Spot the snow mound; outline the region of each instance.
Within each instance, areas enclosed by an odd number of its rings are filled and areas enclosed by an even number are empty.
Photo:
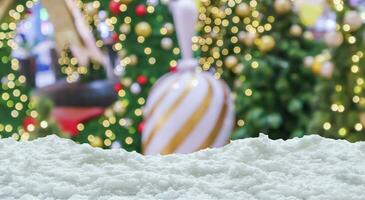
[[[16,142],[10,139],[0,140],[0,199],[20,199],[24,200],[41,199],[66,199],[77,200],[98,199],[102,200],[127,199],[243,199],[286,200],[304,199],[309,200],[325,199],[338,200],[365,200],[365,142],[352,144],[345,141],[326,139],[316,136],[307,136],[301,139],[294,139],[286,141],[279,140],[273,141],[262,135],[258,138],[235,141],[223,148],[207,150],[188,155],[156,156],[145,156],[120,150],[104,150],[93,148],[88,145],[80,145],[68,140],[51,136],[30,142]]]

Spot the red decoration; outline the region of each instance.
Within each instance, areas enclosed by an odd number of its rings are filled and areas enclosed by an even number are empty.
[[[143,120],[142,122],[138,124],[137,131],[140,133],[142,133],[144,129],[145,122]]]
[[[114,89],[116,93],[117,91],[117,93],[121,90],[123,89],[123,85],[119,82],[118,82],[114,84]]]
[[[114,32],[112,36],[112,39],[114,43],[118,42],[119,41],[119,37],[118,33]]]
[[[177,72],[177,66],[171,66],[169,70],[172,74],[173,73]]]
[[[121,13],[120,6],[121,4],[118,2],[114,0],[110,0],[109,4],[109,8],[110,10],[113,15],[117,15]]]
[[[23,128],[28,131],[31,131],[29,130],[28,130],[28,126],[30,125],[34,125],[34,127],[37,123],[37,120],[35,118],[28,116],[23,120]]]
[[[136,15],[142,17],[140,16],[145,16],[147,14],[147,10],[145,5],[141,4],[140,4],[136,6],[135,11]]]
[[[137,77],[137,82],[141,85],[145,85],[148,81],[147,77],[143,75],[141,75]]]
[[[62,131],[69,133],[70,136],[73,137],[77,136],[79,134],[79,130],[77,128],[78,124],[89,121],[90,120],[94,118],[98,117],[104,113],[105,109],[100,107],[88,107],[84,108],[78,107],[55,107],[52,111],[51,115],[55,118],[60,127]]]

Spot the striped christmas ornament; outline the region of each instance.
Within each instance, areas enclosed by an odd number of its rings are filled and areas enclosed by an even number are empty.
[[[189,153],[210,147],[220,147],[228,143],[233,126],[234,118],[233,104],[230,90],[224,82],[216,79],[208,73],[204,72],[199,73],[194,70],[186,70],[166,75],[160,79],[152,90],[148,99],[144,112],[145,120],[145,124],[142,137],[143,150],[144,154],[148,155],[180,153]]]

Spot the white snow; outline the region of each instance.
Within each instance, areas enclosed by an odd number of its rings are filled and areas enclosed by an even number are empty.
[[[76,144],[72,141],[51,136],[30,142],[16,142],[10,139],[0,140],[0,199],[19,199],[23,200],[42,199],[68,199],[75,200],[98,199],[104,200],[125,199],[242,199],[285,200],[303,199],[308,200],[365,200],[365,142],[352,144],[345,141],[339,141],[322,138],[318,136],[308,136],[304,138],[285,141],[273,141],[264,136],[254,139],[247,139],[234,142],[221,149],[207,150],[188,155],[156,156],[145,157],[136,153],[128,153],[122,150],[106,150],[96,149],[89,146]]]

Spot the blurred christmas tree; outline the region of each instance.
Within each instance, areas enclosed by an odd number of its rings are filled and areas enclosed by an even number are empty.
[[[105,111],[105,115],[98,119],[89,122],[85,124],[80,124],[80,134],[74,139],[79,142],[88,142],[94,145],[108,148],[113,147],[122,147],[128,150],[140,150],[140,135],[143,129],[142,114],[142,109],[152,85],[158,78],[173,68],[176,64],[179,53],[177,46],[172,19],[166,4],[159,1],[131,0],[94,1],[84,4],[84,11],[93,19],[92,15],[99,14],[100,18],[100,10],[108,11],[109,16],[106,21],[110,29],[116,33],[113,35],[115,42],[112,46],[113,51],[119,52],[121,59],[119,72],[122,76],[121,82],[114,85],[114,89],[118,93],[119,99],[109,108]],[[96,27],[100,26],[99,21],[94,21]]]
[[[237,117],[237,131],[233,134],[233,138],[242,138],[256,136],[261,132],[268,134],[272,138],[287,138],[304,135],[307,131],[307,125],[310,121],[312,111],[311,103],[314,99],[313,95],[316,78],[308,67],[304,66],[303,61],[307,56],[320,54],[324,46],[315,41],[312,33],[307,31],[303,23],[293,10],[293,5],[290,0],[236,1],[232,0],[216,1],[205,0],[202,5],[200,18],[203,23],[203,37],[197,40],[201,47],[203,54],[201,61],[204,70],[215,68],[217,78],[221,77],[230,83],[234,93]]]
[[[361,14],[361,9],[364,9],[364,3],[360,1],[352,1],[332,0],[330,3],[337,16],[337,24],[336,29],[325,34],[324,39],[330,50],[334,66],[333,76],[321,79],[316,88],[316,95],[314,103],[315,113],[309,125],[309,130],[315,133],[319,133],[327,137],[338,138],[344,138],[353,141],[365,140],[365,136],[363,127],[365,123],[364,108],[365,110],[364,87],[364,82],[365,72],[362,66],[365,64],[364,53],[365,48],[364,43],[364,29],[363,20]]]
[[[19,75],[19,61],[11,58],[11,48],[13,48],[15,44],[11,38],[14,37],[16,27],[16,23],[14,21],[22,19],[19,13],[25,14],[26,7],[25,4],[25,0],[18,1],[19,5],[11,9],[8,16],[8,9],[12,7],[12,1],[4,1],[1,3],[0,10],[1,29],[0,36],[0,77],[1,81],[0,94],[0,138],[8,137],[12,137],[19,140],[21,135],[24,131],[22,127],[28,123],[34,123],[27,120],[24,124],[24,119],[31,105],[29,105],[29,97],[27,94],[30,90],[24,86],[25,77]],[[30,135],[24,135],[22,139],[27,139]]]
[[[85,19],[93,29],[93,35],[97,38],[96,45],[106,53],[115,67],[114,72],[116,77],[123,77],[113,87],[119,98],[113,105],[107,108],[102,116],[90,121],[83,122],[76,124],[72,123],[76,130],[71,134],[74,140],[81,143],[89,143],[94,146],[107,148],[122,147],[129,151],[140,150],[140,134],[143,128],[142,115],[142,108],[145,103],[145,99],[153,83],[161,76],[170,70],[174,70],[179,53],[177,46],[172,19],[166,4],[159,1],[148,1],[112,0],[96,1],[76,1],[78,9],[82,9]],[[2,24],[2,45],[6,48],[2,48],[2,61],[7,67],[2,67],[1,75],[3,76],[1,110],[5,115],[1,115],[0,124],[1,137],[8,137],[12,135],[16,139],[23,137],[27,139],[54,133],[60,133],[59,126],[52,126],[56,123],[50,114],[54,104],[46,100],[37,98],[30,103],[29,89],[25,86],[31,82],[25,83],[25,77],[20,75],[19,59],[11,59],[10,52],[15,49],[11,44],[15,42],[16,25],[22,19],[27,19],[29,12],[35,5],[34,1],[29,0],[22,2],[14,2],[10,13],[10,18],[6,15],[7,21]],[[99,70],[100,64],[92,63],[92,67],[79,66],[78,60],[68,51],[62,51],[58,60],[61,70],[61,75],[71,82],[79,80],[83,82],[87,82],[105,77],[104,72]],[[48,18],[47,13],[43,13],[42,18]]]

